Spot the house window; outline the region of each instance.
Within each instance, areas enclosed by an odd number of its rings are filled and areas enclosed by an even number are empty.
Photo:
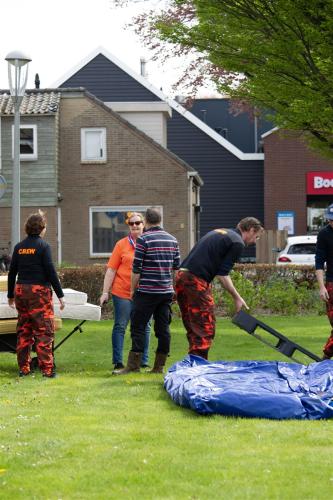
[[[106,152],[106,128],[81,128],[81,162],[105,162],[107,157]]]
[[[36,160],[38,156],[37,153],[37,125],[20,125],[20,160]],[[14,157],[14,126],[12,126],[12,157]]]
[[[129,212],[138,212],[144,214],[148,206],[110,206],[108,207],[90,207],[90,257],[109,257],[117,241],[128,235],[129,231],[127,224],[125,223],[126,213]],[[162,207],[156,207],[160,209],[163,215]]]

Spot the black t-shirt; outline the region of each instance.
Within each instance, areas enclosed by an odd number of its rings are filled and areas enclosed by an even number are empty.
[[[8,298],[13,298],[14,294],[15,280],[17,275],[17,284],[37,284],[45,286],[52,286],[59,299],[64,296],[56,271],[52,262],[51,252],[49,244],[37,235],[33,235],[27,237],[16,245],[13,252],[10,268],[8,275]]]
[[[333,280],[333,229],[330,225],[326,225],[318,234],[315,261],[316,269],[323,269],[326,261],[326,280],[332,282]]]
[[[228,275],[234,264],[238,260],[241,255],[245,244],[238,229],[216,229],[209,232],[203,237],[198,242],[192,249],[190,253],[181,264],[181,268],[187,269],[193,274],[209,283],[213,280],[216,275],[224,276]]]

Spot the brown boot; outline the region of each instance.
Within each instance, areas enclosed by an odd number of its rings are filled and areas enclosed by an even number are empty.
[[[163,369],[165,365],[168,355],[163,353],[157,352],[156,353],[155,360],[153,368],[148,372],[151,373],[163,373]]]
[[[115,370],[111,373],[114,375],[122,375],[127,374],[131,372],[140,372],[140,367],[141,363],[142,353],[130,351],[128,357],[127,366],[121,369]]]

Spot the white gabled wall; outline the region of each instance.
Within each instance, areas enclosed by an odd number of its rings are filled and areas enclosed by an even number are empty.
[[[138,112],[134,112],[122,113],[121,111],[120,115],[129,122],[137,128],[153,139],[158,143],[164,147],[168,146],[166,145],[166,122],[165,118],[162,113]]]
[[[167,146],[167,119],[172,116],[172,111],[170,106],[164,102],[158,101],[156,102],[106,102],[105,104],[114,111],[120,114],[123,118],[157,142],[159,144],[166,148]]]

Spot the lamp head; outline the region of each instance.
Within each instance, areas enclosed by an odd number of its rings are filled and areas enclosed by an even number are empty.
[[[21,67],[30,62],[31,58],[22,52],[16,50],[11,52],[7,55],[5,59],[8,63],[13,65],[16,66]]]
[[[15,99],[16,105],[19,105],[19,99],[23,97],[25,90],[27,82],[28,72],[28,64],[31,60],[29,56],[20,51],[12,51],[5,58],[8,63],[8,75],[10,91],[12,98]]]

